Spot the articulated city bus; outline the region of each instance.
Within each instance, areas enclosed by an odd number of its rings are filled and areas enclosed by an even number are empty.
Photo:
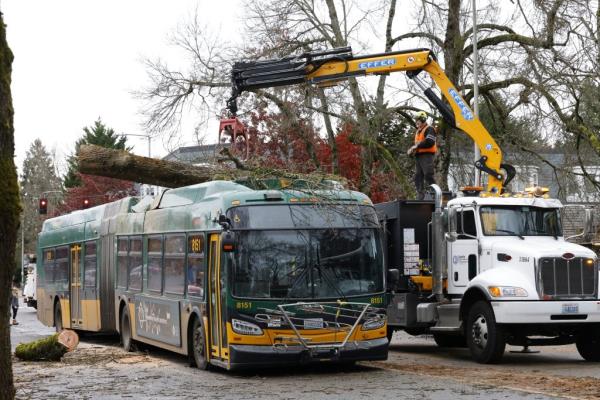
[[[215,181],[166,191],[155,199],[128,198],[45,221],[38,242],[38,317],[45,325],[91,332],[119,332],[124,349],[130,350],[138,341],[188,355],[192,365],[205,369],[211,364],[229,369],[261,365],[295,364],[319,360],[346,362],[386,359],[388,347],[384,306],[384,261],[378,221],[370,199],[361,193],[342,190],[327,190],[308,193],[296,190],[255,190],[234,182]]]

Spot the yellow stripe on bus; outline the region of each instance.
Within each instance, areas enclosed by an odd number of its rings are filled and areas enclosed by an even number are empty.
[[[263,335],[242,335],[234,332],[229,321],[227,324],[227,331],[230,344],[261,345],[274,345],[276,337],[282,338],[276,343],[283,343],[298,342],[297,337],[294,331],[290,329],[263,329]],[[312,329],[310,330],[299,330],[300,334],[305,338],[309,338],[311,343],[332,342],[342,342],[348,331],[340,331],[336,333],[323,329]],[[358,326],[355,332],[349,339],[349,341],[356,341],[369,340],[386,337],[387,327],[385,324],[382,328],[365,331],[361,331],[361,326]]]

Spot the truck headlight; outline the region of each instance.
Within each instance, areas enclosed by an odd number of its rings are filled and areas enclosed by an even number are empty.
[[[524,289],[519,287],[505,286],[489,286],[488,291],[492,297],[528,297],[528,292]]]
[[[233,331],[240,334],[249,335],[262,335],[263,333],[261,328],[255,324],[249,322],[236,319],[232,319],[232,327]]]
[[[377,329],[383,327],[385,324],[385,318],[372,318],[365,321],[365,322],[362,326],[361,330],[364,331]]]

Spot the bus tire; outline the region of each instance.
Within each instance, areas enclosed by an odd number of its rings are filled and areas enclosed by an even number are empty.
[[[490,305],[485,301],[477,301],[470,309],[468,313],[466,328],[466,339],[473,359],[477,362],[485,364],[498,363],[503,356],[506,344],[504,326],[496,324],[494,313]]]
[[[121,342],[123,349],[127,352],[133,351],[133,343],[131,331],[130,319],[128,311],[125,306],[122,311],[120,321],[120,332]]]
[[[56,330],[56,332],[60,332],[63,330],[62,315],[61,306],[59,301],[56,301],[54,305],[54,323]]]
[[[202,370],[208,370],[209,364],[206,355],[206,346],[204,328],[198,317],[195,317],[192,325],[191,336],[189,342],[188,350],[191,366],[195,366]]]
[[[596,328],[583,330],[577,337],[576,342],[576,347],[579,353],[586,361],[593,362],[600,362],[600,329]]]

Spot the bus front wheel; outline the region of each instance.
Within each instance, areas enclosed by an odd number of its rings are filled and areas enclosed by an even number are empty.
[[[123,347],[125,351],[129,352],[133,350],[130,321],[129,314],[124,308],[121,315],[121,342]]]
[[[191,345],[188,351],[190,352],[190,359],[192,360],[196,367],[202,370],[207,370],[209,366],[206,355],[206,350],[204,330],[199,318],[195,318],[192,327],[192,332]]]
[[[54,321],[55,327],[57,332],[61,332],[63,330],[62,315],[61,307],[59,302],[57,301],[54,306]]]

